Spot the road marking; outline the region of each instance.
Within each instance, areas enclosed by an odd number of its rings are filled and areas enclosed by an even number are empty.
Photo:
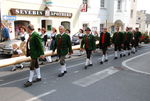
[[[114,54],[113,54],[109,55],[107,56],[110,57],[114,56]],[[102,58],[98,58],[99,62]]]
[[[103,79],[105,79],[105,78],[110,76],[120,71],[120,70],[117,69],[113,67],[110,67],[102,71],[98,72],[86,77],[73,82],[73,84],[83,87],[86,87],[91,85]]]
[[[67,69],[71,68],[82,65],[83,64],[85,64],[85,62],[81,62],[83,63],[79,63],[75,65],[69,66],[68,65]]]
[[[150,54],[150,52],[145,52],[147,53],[144,53],[140,55],[133,57],[122,62],[122,66],[123,66],[129,69],[129,70],[133,70],[132,71],[144,74],[150,75],[150,73],[138,70],[134,69],[133,68],[128,66],[127,63],[128,62],[140,57],[145,55]]]
[[[2,84],[0,84],[0,87],[3,86],[14,83],[28,79],[28,77],[21,79],[12,81]],[[83,62],[81,63],[67,67],[68,69],[81,65],[85,63],[86,62]],[[107,56],[110,57],[114,56],[115,55],[111,54],[109,55]],[[130,70],[133,68],[131,68],[126,65],[127,68],[130,68]],[[136,71],[138,70],[134,70],[132,71]],[[146,73],[144,74],[148,74],[150,73]],[[101,59],[100,57],[98,60]],[[82,58],[78,59],[79,60]],[[56,63],[51,63],[54,64]],[[43,65],[46,66],[47,66],[47,65]],[[139,72],[141,73],[140,70]],[[143,50],[145,50],[144,48]],[[51,64],[47,64],[49,65]],[[76,58],[75,57],[75,59],[76,59]],[[43,66],[42,65],[42,67],[43,67]]]
[[[22,79],[11,81],[6,83],[0,84],[0,87],[3,86],[7,85],[21,81],[28,79],[28,77]],[[85,63],[81,63],[67,67],[68,69],[74,67],[84,64]],[[34,77],[35,77],[35,76],[34,75]]]
[[[74,73],[78,73],[80,71],[74,71]]]
[[[0,87],[3,86],[14,83],[20,81],[22,81],[28,79],[28,77],[22,79],[11,81],[6,83],[0,84]]]
[[[54,89],[50,91],[37,96],[29,99],[25,101],[33,101],[38,100],[38,99],[43,97],[47,95],[49,95],[57,91]]]

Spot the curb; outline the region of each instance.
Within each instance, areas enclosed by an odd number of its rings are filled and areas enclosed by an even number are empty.
[[[149,72],[145,72],[140,70],[134,69],[131,67],[127,65],[127,62],[131,61],[135,59],[145,55],[150,54],[150,52],[145,52],[147,53],[144,53],[140,55],[133,57],[122,62],[122,66],[132,71],[143,74],[150,75],[150,73]]]

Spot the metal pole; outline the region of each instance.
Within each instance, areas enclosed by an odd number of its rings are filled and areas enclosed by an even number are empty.
[[[106,21],[106,27],[107,29],[107,25],[108,23],[106,19]]]

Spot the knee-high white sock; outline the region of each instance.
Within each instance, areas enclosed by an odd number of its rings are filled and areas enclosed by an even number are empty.
[[[63,70],[66,71],[67,71],[66,64],[63,66]]]
[[[66,71],[66,65],[67,64],[61,66],[61,73],[65,73],[63,72]]]
[[[63,65],[62,64],[60,69],[62,74],[63,73],[64,73]]]
[[[32,70],[30,70],[29,82],[33,82],[32,81],[34,75],[34,71]]]
[[[133,47],[133,52],[135,52],[135,47]]]
[[[85,64],[85,66],[88,66],[90,61],[87,57]]]
[[[40,68],[38,68],[34,71],[36,71],[37,77],[37,78],[41,78]]]
[[[92,57],[90,57],[89,65],[90,64],[92,64]]]
[[[105,59],[106,60],[108,60],[108,57],[106,52]]]
[[[117,51],[115,51],[115,57],[119,57],[117,55]]]
[[[124,50],[124,55],[126,55],[126,50]]]
[[[105,56],[103,54],[102,58],[102,62],[104,62],[104,60]]]

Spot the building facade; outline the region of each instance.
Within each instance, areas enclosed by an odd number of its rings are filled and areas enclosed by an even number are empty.
[[[93,30],[102,31],[103,28],[106,27],[110,30],[109,31],[113,33],[115,31],[115,27],[118,26],[123,30],[125,30],[126,27],[130,27],[135,28],[136,26],[136,10],[137,0],[82,0],[87,3],[87,9],[86,11],[81,13],[79,23],[80,23],[80,27],[88,26],[92,28]]]
[[[71,29],[71,33],[75,33],[75,31],[79,29],[78,27],[79,23],[78,25],[79,20],[77,15],[78,15],[80,11],[80,7],[82,3],[82,1],[80,0],[71,0],[73,1],[67,0],[45,0],[7,0],[3,0],[3,5],[8,5],[2,8],[3,13],[2,18],[3,20],[3,16],[16,16],[16,20],[15,21],[11,21],[11,25],[12,29],[10,28],[11,31],[9,32],[12,32],[11,39],[14,39],[18,34],[20,25],[21,26],[25,26],[30,23],[34,25],[36,31],[39,28],[46,28],[49,32],[53,26],[54,27],[58,29],[58,28],[60,25],[64,25],[66,29]],[[7,22],[8,24],[8,21]]]
[[[142,31],[144,33],[148,33],[149,35],[150,31],[150,14],[148,14],[147,15],[146,10],[140,10],[142,11],[137,11],[136,24],[137,28],[138,26],[141,32]]]
[[[122,30],[124,30],[126,26],[135,28],[136,20],[135,21],[136,13],[136,4],[137,0],[29,0],[2,0],[2,4],[8,6],[3,6],[1,12],[2,10],[2,18],[3,20],[3,16],[14,16],[17,18],[13,21],[7,21],[9,27],[11,31],[11,39],[13,39],[17,36],[19,31],[19,27],[23,25],[25,26],[30,23],[34,25],[36,30],[39,28],[45,28],[50,31],[52,27],[58,28],[60,25],[64,25],[66,29],[70,29],[72,34],[77,33],[80,28],[91,27],[92,31],[96,31],[101,32],[104,27],[108,28],[110,32],[114,32],[116,26],[118,26],[122,28]]]

